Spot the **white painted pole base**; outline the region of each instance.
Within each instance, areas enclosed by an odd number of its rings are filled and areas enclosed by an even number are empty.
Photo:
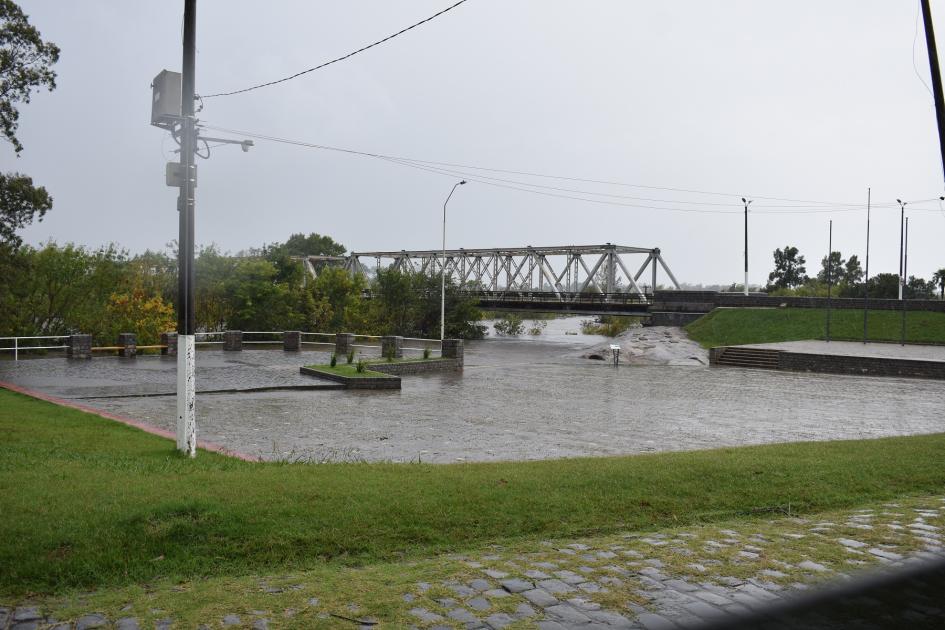
[[[176,433],[178,450],[194,458],[196,454],[195,388],[195,335],[178,335],[177,385],[177,429]]]

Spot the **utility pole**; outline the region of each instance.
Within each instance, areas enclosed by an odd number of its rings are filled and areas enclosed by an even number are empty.
[[[829,222],[828,248],[827,267],[827,302],[826,325],[826,342],[830,342],[831,308],[832,271],[832,219]]]
[[[901,329],[901,345],[905,345],[906,339],[906,300],[902,300]],[[908,217],[905,220],[905,247],[904,252],[903,273],[907,275],[908,249]]]
[[[939,63],[932,19],[929,0],[921,0],[921,3],[932,84],[940,146],[940,151],[942,159],[943,175],[945,175],[945,98],[943,98],[943,90]]]
[[[903,287],[905,280],[903,276],[904,270],[904,233],[905,227],[905,222],[904,209],[908,202],[904,202],[899,199],[896,199],[901,208],[900,233],[899,271],[899,278],[898,299],[903,301]]]
[[[178,201],[179,221],[178,260],[178,327],[177,398],[177,449],[193,458],[196,454],[195,385],[195,321],[194,258],[195,158],[196,134],[194,111],[195,94],[196,0],[184,0],[183,47],[181,89],[181,147],[180,160],[182,179]]]
[[[871,188],[868,188],[867,218],[865,271],[864,288],[864,314],[863,337],[863,343],[866,344],[868,337],[868,301],[869,293],[868,289],[869,273],[870,237],[870,214],[871,208],[870,204],[871,198]]]
[[[741,198],[744,205],[744,295],[749,296],[748,279],[748,208],[752,201],[745,198]]]

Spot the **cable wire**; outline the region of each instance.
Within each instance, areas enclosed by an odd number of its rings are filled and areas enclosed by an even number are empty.
[[[286,82],[336,63],[345,60],[369,49],[384,43],[437,18],[466,2],[468,0],[459,0],[459,1],[425,19],[404,28],[399,31],[347,54],[288,76],[275,80],[232,91],[216,93],[202,96],[204,99],[235,95],[244,93]]]
[[[654,199],[550,186],[488,176],[444,167],[456,165],[454,163],[430,161],[301,141],[205,124],[200,125],[207,129],[277,143],[367,157],[444,176],[461,177],[487,185],[554,197],[635,208],[681,212],[718,213],[722,214],[742,212],[738,211],[718,211],[622,203],[582,197],[556,194],[560,192],[671,204],[677,203],[698,205],[727,206],[723,203],[672,199]],[[754,199],[784,201],[807,205],[763,205],[758,208],[772,208],[756,214],[803,214],[860,211],[867,209],[865,204],[840,203],[812,200],[803,200],[751,195]],[[490,172],[517,173],[537,177],[639,188],[731,197],[741,197],[736,194],[676,188],[650,186],[611,181],[547,175],[485,167],[459,166],[463,168]],[[872,205],[873,209],[899,207],[891,203]],[[920,203],[931,200],[917,200],[912,203]]]

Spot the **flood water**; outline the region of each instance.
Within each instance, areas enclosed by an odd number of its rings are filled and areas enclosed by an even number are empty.
[[[466,366],[462,372],[403,377],[402,391],[278,391],[254,393],[198,395],[198,437],[244,453],[275,459],[455,462],[460,461],[523,460],[577,456],[610,455],[790,441],[891,436],[945,431],[941,406],[945,389],[941,381],[811,374],[701,366],[619,365],[580,358],[588,347],[607,342],[606,338],[564,334],[580,330],[580,317],[550,320],[542,335],[517,338],[491,338],[466,344]],[[98,358],[88,361],[45,359],[0,363],[0,379],[63,397],[83,399],[83,403],[174,430],[175,404],[174,396],[124,397],[133,394],[174,392],[175,359],[143,356],[134,359]],[[259,348],[240,351],[198,350],[198,390],[313,384],[317,382],[297,372],[300,365],[328,361],[328,353],[310,350],[294,353]]]

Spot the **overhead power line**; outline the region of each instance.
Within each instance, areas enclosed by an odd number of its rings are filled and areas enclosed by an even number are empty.
[[[658,206],[617,201],[611,199],[651,202],[649,203],[726,207],[731,204],[716,202],[631,196],[539,184],[513,179],[495,177],[471,171],[482,171],[492,173],[508,173],[541,178],[693,194],[740,197],[736,194],[680,188],[662,187],[603,180],[551,175],[504,169],[500,169],[418,159],[333,146],[204,124],[202,127],[210,130],[282,144],[372,158],[401,166],[449,177],[462,177],[481,184],[535,194],[600,204],[653,210],[710,214],[738,214],[740,210],[728,210],[700,208],[683,208],[672,206]],[[807,205],[785,205],[771,204],[759,205],[756,214],[814,214],[861,211],[866,209],[864,204],[791,199],[756,195],[751,196],[756,199],[788,202]],[[872,208],[892,206],[895,204],[872,204]],[[912,203],[919,203],[933,200],[917,200]],[[609,199],[597,199],[588,197],[604,197]]]
[[[344,60],[384,43],[426,23],[454,9],[468,0],[460,0],[454,4],[420,21],[402,29],[388,36],[342,56],[282,78],[244,88],[227,92],[214,93],[200,96],[204,99],[235,95],[244,93],[286,82]]]

